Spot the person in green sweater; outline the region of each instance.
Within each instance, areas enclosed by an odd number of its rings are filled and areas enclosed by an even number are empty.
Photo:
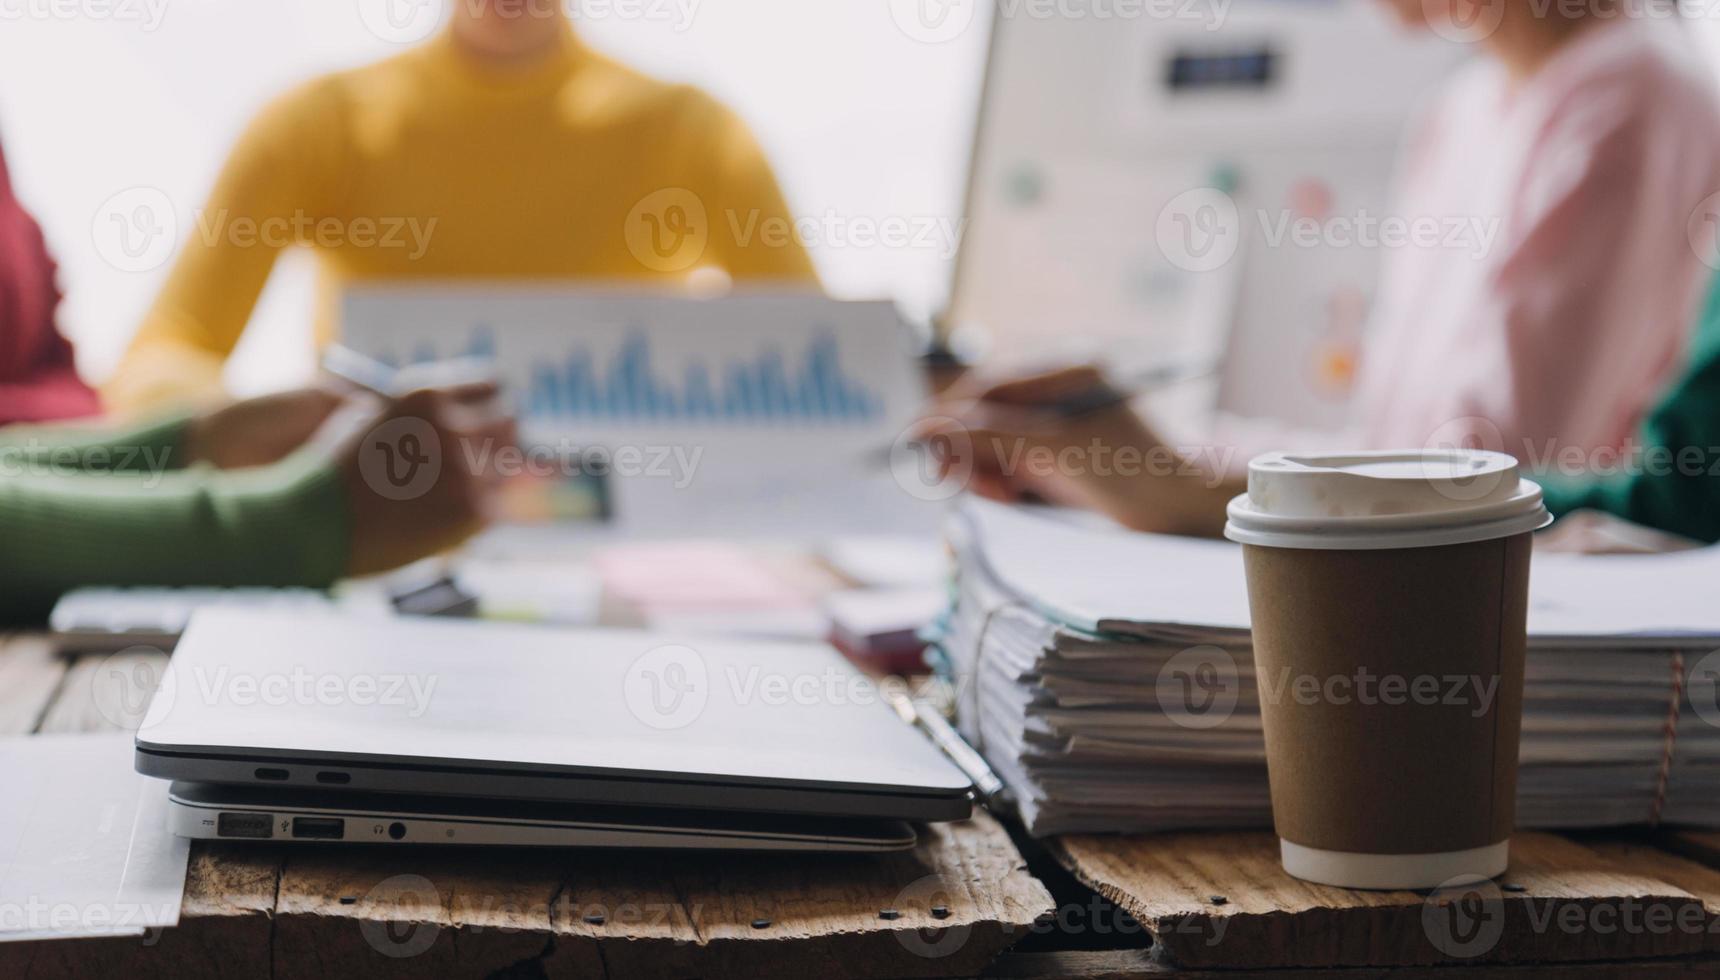
[[[1720,278],[1716,277],[1691,335],[1683,367],[1640,426],[1632,447],[1618,460],[1588,460],[1567,468],[1556,459],[1535,475],[1542,484],[1549,508],[1557,517],[1579,510],[1596,510],[1637,524],[1708,543],[1720,542]]]
[[[116,431],[18,426],[0,429],[0,625],[42,623],[57,597],[78,586],[328,586],[340,578],[384,571],[452,547],[485,525],[496,480],[492,466],[478,466],[515,440],[514,423],[494,412],[496,386],[482,383],[421,390],[391,401],[312,388],[237,403],[221,409]]]

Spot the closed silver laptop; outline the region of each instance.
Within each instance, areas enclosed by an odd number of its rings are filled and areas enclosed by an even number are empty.
[[[191,782],[433,796],[533,800],[855,818],[950,821],[969,815],[971,782],[953,763],[887,706],[876,684],[824,645],[756,642],[622,630],[556,630],[533,626],[211,610],[193,616],[137,735],[136,768],[147,775]]]

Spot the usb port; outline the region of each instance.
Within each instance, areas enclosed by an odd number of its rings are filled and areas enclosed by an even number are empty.
[[[294,838],[342,840],[344,834],[344,819],[336,818],[295,817],[292,830]]]
[[[217,833],[220,838],[270,839],[273,833],[273,815],[264,813],[251,813],[221,812],[217,818]]]

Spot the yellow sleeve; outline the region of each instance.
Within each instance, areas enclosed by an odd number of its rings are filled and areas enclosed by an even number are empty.
[[[802,244],[793,236],[768,233],[763,230],[792,228],[795,220],[782,194],[770,164],[747,125],[732,111],[705,95],[693,90],[688,109],[693,117],[686,130],[699,135],[690,159],[706,161],[709,167],[698,190],[714,225],[708,255],[737,281],[748,280],[820,287],[814,265]]]
[[[289,94],[262,110],[235,145],[203,210],[180,222],[181,252],[116,372],[102,389],[106,406],[123,416],[204,402],[222,396],[222,367],[242,335],[280,252],[298,241],[307,222],[328,211],[326,198],[332,175],[340,174],[341,104],[334,81],[325,79]]]

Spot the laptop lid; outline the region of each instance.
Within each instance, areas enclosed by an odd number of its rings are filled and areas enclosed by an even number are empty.
[[[964,805],[971,783],[951,762],[885,704],[876,685],[825,645],[755,642],[621,630],[566,630],[460,621],[423,621],[209,610],[193,616],[137,735],[139,770],[181,778],[235,783],[233,762],[258,765],[297,785],[311,776],[305,765],[382,769],[391,775],[386,785],[357,779],[352,787],[484,795],[487,775],[586,777],[586,789],[565,795],[538,779],[526,793],[500,786],[497,794],[594,800],[590,785],[696,787],[670,797],[678,804],[735,808],[725,791],[770,791],[771,808],[792,812],[795,792],[929,799]],[[415,788],[414,772],[435,772],[437,778]],[[639,795],[620,791],[614,802],[639,803]],[[449,786],[450,771],[467,781]]]

